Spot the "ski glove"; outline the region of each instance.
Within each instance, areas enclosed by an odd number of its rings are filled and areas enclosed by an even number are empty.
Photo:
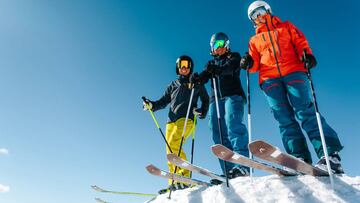
[[[202,109],[200,108],[194,108],[193,111],[194,116],[195,114],[199,119],[203,119],[207,116],[205,114],[204,116]]]
[[[222,71],[221,67],[220,67],[217,65],[215,65],[215,61],[211,60],[206,64],[205,70],[209,73],[213,75],[220,75]]]
[[[304,63],[304,67],[308,69],[310,69],[316,66],[317,64],[316,57],[315,59],[314,55],[305,53],[302,58],[302,60]]]
[[[244,56],[241,58],[240,63],[240,68],[246,70],[250,69],[253,65],[254,62],[251,56],[247,51]]]
[[[151,110],[153,109],[153,105],[151,101],[149,99],[145,99],[145,101],[143,101],[143,109],[144,111]]]
[[[194,85],[195,86],[197,86],[201,84],[201,82],[200,77],[198,73],[195,73],[191,75],[190,78],[190,83]]]

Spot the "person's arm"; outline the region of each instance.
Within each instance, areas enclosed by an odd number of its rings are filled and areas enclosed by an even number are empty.
[[[209,107],[209,96],[206,89],[204,85],[201,85],[199,89],[199,94],[201,102],[201,107],[202,117],[205,118],[207,114]]]
[[[305,49],[307,54],[312,54],[312,51],[308,42],[305,36],[296,26],[289,22],[286,22],[291,38],[292,42],[295,47],[299,59],[302,59],[303,52]]]
[[[255,45],[250,38],[249,47],[249,54],[253,60],[253,64],[251,68],[250,66],[249,72],[251,73],[258,72],[260,69],[260,54],[257,49]]]
[[[206,67],[210,64],[210,60],[205,66],[203,71],[199,74],[199,77],[200,85],[205,85],[209,80],[212,76],[210,72],[206,69],[209,69]]]
[[[155,111],[165,108],[171,101],[171,94],[172,88],[172,84],[170,84],[167,88],[165,92],[161,98],[159,100],[155,101],[151,101],[153,107],[152,110]]]

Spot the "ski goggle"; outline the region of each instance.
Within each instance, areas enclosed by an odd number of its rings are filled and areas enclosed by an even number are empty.
[[[265,8],[266,7],[260,7],[256,9],[250,14],[250,18],[254,21],[260,16],[262,16],[266,14],[267,12]]]
[[[223,40],[216,40],[213,45],[214,50],[219,48],[223,48],[225,45],[225,41]]]
[[[185,60],[181,60],[179,64],[178,69],[187,68],[185,69],[190,69],[190,65],[189,61]]]

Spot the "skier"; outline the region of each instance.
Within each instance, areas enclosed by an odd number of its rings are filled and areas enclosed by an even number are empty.
[[[315,109],[310,96],[309,80],[306,73],[311,68],[315,67],[317,63],[308,42],[303,33],[290,22],[282,22],[277,16],[273,16],[269,4],[263,1],[255,1],[248,7],[248,16],[255,26],[256,34],[250,39],[249,46],[249,52],[241,60],[240,68],[249,69],[250,72],[259,72],[259,80],[260,86],[265,95],[274,117],[278,121],[280,132],[285,149],[290,154],[302,159],[306,162],[312,164],[312,159],[302,129],[306,132],[312,144],[319,159],[317,166],[326,170],[326,163],[316,117]],[[341,166],[339,152],[343,147],[341,144],[336,132],[330,127],[323,117],[320,118],[322,123],[327,145],[331,167],[335,173],[342,173],[344,172]],[[296,120],[297,119],[301,123],[301,127]]]
[[[220,123],[222,131],[223,145],[232,150],[245,156],[249,156],[248,143],[248,134],[247,129],[244,123],[244,107],[246,103],[245,95],[240,80],[240,68],[239,64],[241,57],[239,53],[231,51],[229,44],[230,42],[228,37],[225,33],[219,32],[212,35],[210,42],[211,54],[214,58],[208,61],[203,71],[199,75],[195,73],[193,76],[195,83],[204,84],[214,77],[216,78],[217,97],[219,98]],[[214,91],[213,91],[210,103],[210,115],[209,126],[211,130],[214,143],[219,144],[221,143],[219,130]],[[249,168],[247,167],[227,162],[225,168],[223,161],[219,159],[222,170],[224,174],[227,174],[229,179],[241,176],[249,176]],[[214,90],[213,84],[211,84],[212,90]],[[215,184],[220,184],[214,180],[213,180]]]
[[[178,79],[170,83],[162,97],[158,101],[153,101],[146,99],[146,104],[144,101],[144,107],[148,106],[148,109],[155,111],[165,108],[169,103],[170,106],[166,128],[166,139],[172,151],[167,147],[166,150],[167,154],[172,152],[177,155],[180,147],[188,106],[190,102],[191,89],[190,78],[193,71],[194,64],[192,59],[188,56],[184,55],[178,58],[176,62],[176,74],[179,75]],[[191,105],[191,111],[186,125],[186,129],[184,135],[184,141],[189,137],[194,127],[194,114],[200,119],[204,119],[207,113],[209,104],[209,97],[204,85],[197,85],[192,88],[194,88],[194,93]],[[175,183],[172,187],[171,182],[173,181],[169,180],[169,187],[159,191],[160,194],[168,192],[170,190],[183,189],[189,186],[181,183]],[[176,172],[178,174],[186,177],[190,177],[190,171],[179,168]],[[176,166],[168,162],[169,172],[174,173]],[[186,160],[185,152],[181,149],[180,157]],[[197,109],[197,103],[199,96],[201,101],[201,107]]]

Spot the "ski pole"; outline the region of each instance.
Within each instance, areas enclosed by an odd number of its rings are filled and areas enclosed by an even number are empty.
[[[312,95],[314,104],[314,107],[316,112],[316,116],[320,134],[321,139],[324,153],[326,162],[327,168],[329,175],[332,188],[333,190],[334,188],[334,184],[332,171],[330,165],[327,148],[324,134],[322,124],[317,102],[315,92],[311,74],[310,70],[307,66],[306,62],[306,58],[307,54],[305,48],[303,52],[304,66],[307,70],[307,77],[308,77],[311,88]]]
[[[194,150],[195,138],[196,124],[197,120],[196,120],[197,118],[195,114],[194,116],[194,121],[192,133],[192,139],[191,154],[191,162],[189,163],[193,164],[193,158]],[[192,176],[192,171],[190,171],[190,179]]]
[[[218,126],[219,130],[220,142],[223,146],[223,140],[222,129],[220,117],[219,104],[217,94],[217,88],[215,76],[213,75],[212,79],[213,83],[213,87],[214,91],[215,100],[217,115]],[[226,161],[223,161],[223,165],[225,173],[226,179],[226,184],[228,188],[229,186],[229,181],[227,172],[226,167],[227,166]]]
[[[188,107],[185,119],[185,121],[182,133],[180,145],[177,156],[180,156],[181,152],[184,139],[184,136],[186,131],[187,123],[190,112],[190,110],[192,105],[192,101],[194,93],[194,86],[192,83],[191,88],[191,93]],[[169,193],[168,199],[171,199],[171,195],[172,191],[171,189]],[[177,168],[179,167],[175,166],[174,174],[176,174]],[[172,185],[171,183],[172,187],[174,183],[174,180],[172,180]]]
[[[249,141],[247,142],[251,143],[252,139],[251,122],[251,111],[250,94],[250,83],[249,70],[247,70],[246,79],[247,77],[247,98],[248,106],[247,104],[248,110],[248,137]],[[252,168],[250,168],[250,177],[254,176],[253,175],[254,169]],[[249,158],[252,159],[253,157],[251,152],[249,150]]]
[[[165,137],[163,132],[160,127],[154,115],[153,111],[149,108],[149,104],[147,104],[146,98],[143,96],[142,98],[144,102],[146,107],[149,111],[153,120],[155,123],[155,124],[159,130],[168,148],[171,153],[173,153],[170,146]]]

